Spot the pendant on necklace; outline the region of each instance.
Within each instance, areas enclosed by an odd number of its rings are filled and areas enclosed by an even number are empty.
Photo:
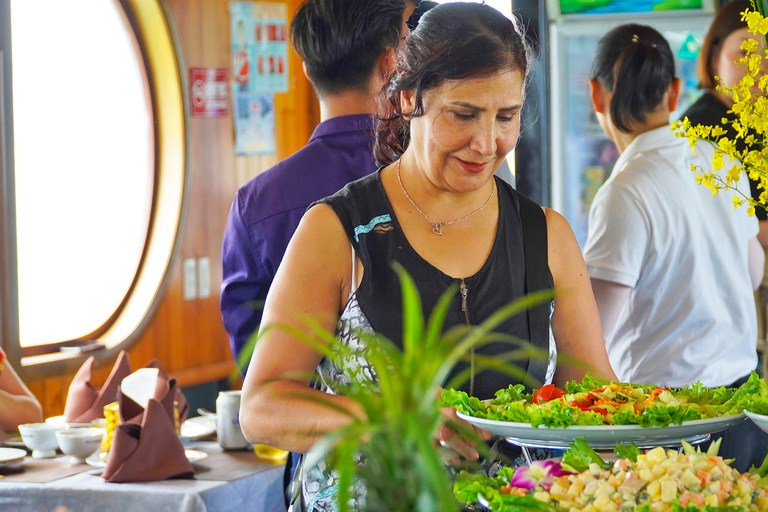
[[[437,235],[442,236],[441,227],[442,229],[442,224],[439,222],[431,222],[433,226],[433,228],[432,232]]]

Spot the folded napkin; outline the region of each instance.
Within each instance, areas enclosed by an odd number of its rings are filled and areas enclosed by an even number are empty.
[[[167,373],[157,359],[153,359],[143,367],[146,368],[156,368],[158,372],[153,398],[159,402],[167,412],[170,419],[174,424],[174,401],[178,412],[178,425],[185,421],[188,415],[189,405],[181,390],[179,389],[175,378],[169,378]],[[120,423],[141,423],[144,407],[125,394],[123,389],[119,387],[117,397]]]
[[[104,470],[101,476],[108,482],[116,483],[157,481],[172,478],[185,478],[193,476],[194,470],[186,455],[182,444],[176,433],[173,420],[159,400],[150,399],[142,415],[140,424],[132,422],[122,423],[116,428]]]
[[[102,418],[104,406],[114,401],[117,395],[117,391],[122,380],[132,372],[127,352],[121,351],[115,363],[109,376],[99,391],[91,382],[92,375],[95,358],[92,356],[88,358],[78,371],[69,387],[64,414],[64,421],[68,423],[88,423],[97,418]]]

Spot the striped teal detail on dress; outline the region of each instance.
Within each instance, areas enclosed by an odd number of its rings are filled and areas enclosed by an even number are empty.
[[[359,225],[354,228],[355,240],[356,242],[360,242],[359,241],[358,235],[368,233],[373,230],[376,225],[387,222],[391,222],[391,216],[388,214],[375,217],[368,223],[364,225]]]

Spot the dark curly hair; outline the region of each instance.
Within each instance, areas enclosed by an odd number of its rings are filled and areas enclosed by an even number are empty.
[[[487,5],[467,2],[442,4],[428,10],[418,21],[416,28],[409,33],[400,49],[395,71],[380,98],[374,154],[378,164],[383,165],[398,160],[410,143],[410,125],[405,117],[418,117],[424,114],[422,97],[425,92],[438,87],[447,81],[455,80],[485,78],[506,71],[520,71],[526,84],[531,58],[531,49],[516,18],[511,21],[495,9]],[[410,112],[402,112],[400,103],[401,91],[415,90],[415,108]]]

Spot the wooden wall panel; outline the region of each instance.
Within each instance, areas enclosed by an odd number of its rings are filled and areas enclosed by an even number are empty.
[[[289,55],[290,93],[275,95],[277,155],[243,157],[234,155],[234,129],[230,105],[230,115],[220,118],[191,117],[189,121],[191,152],[190,170],[192,175],[189,203],[180,257],[171,270],[173,277],[155,314],[150,327],[129,353],[133,368],[138,368],[154,357],[158,358],[171,374],[178,377],[182,387],[225,378],[233,368],[227,337],[220,318],[218,298],[221,281],[221,240],[230,205],[237,188],[253,177],[306,144],[319,117],[317,103],[310,85],[302,73],[300,60],[292,48]],[[189,67],[230,68],[228,0],[165,0],[171,12],[182,50],[187,76]],[[211,265],[211,297],[183,301],[181,266],[182,259],[208,257]],[[46,416],[62,414],[71,375],[30,382],[29,387],[41,401]],[[94,380],[98,386],[105,380],[111,368],[111,362],[97,369]],[[289,17],[300,4],[300,0],[272,0],[288,4]]]

